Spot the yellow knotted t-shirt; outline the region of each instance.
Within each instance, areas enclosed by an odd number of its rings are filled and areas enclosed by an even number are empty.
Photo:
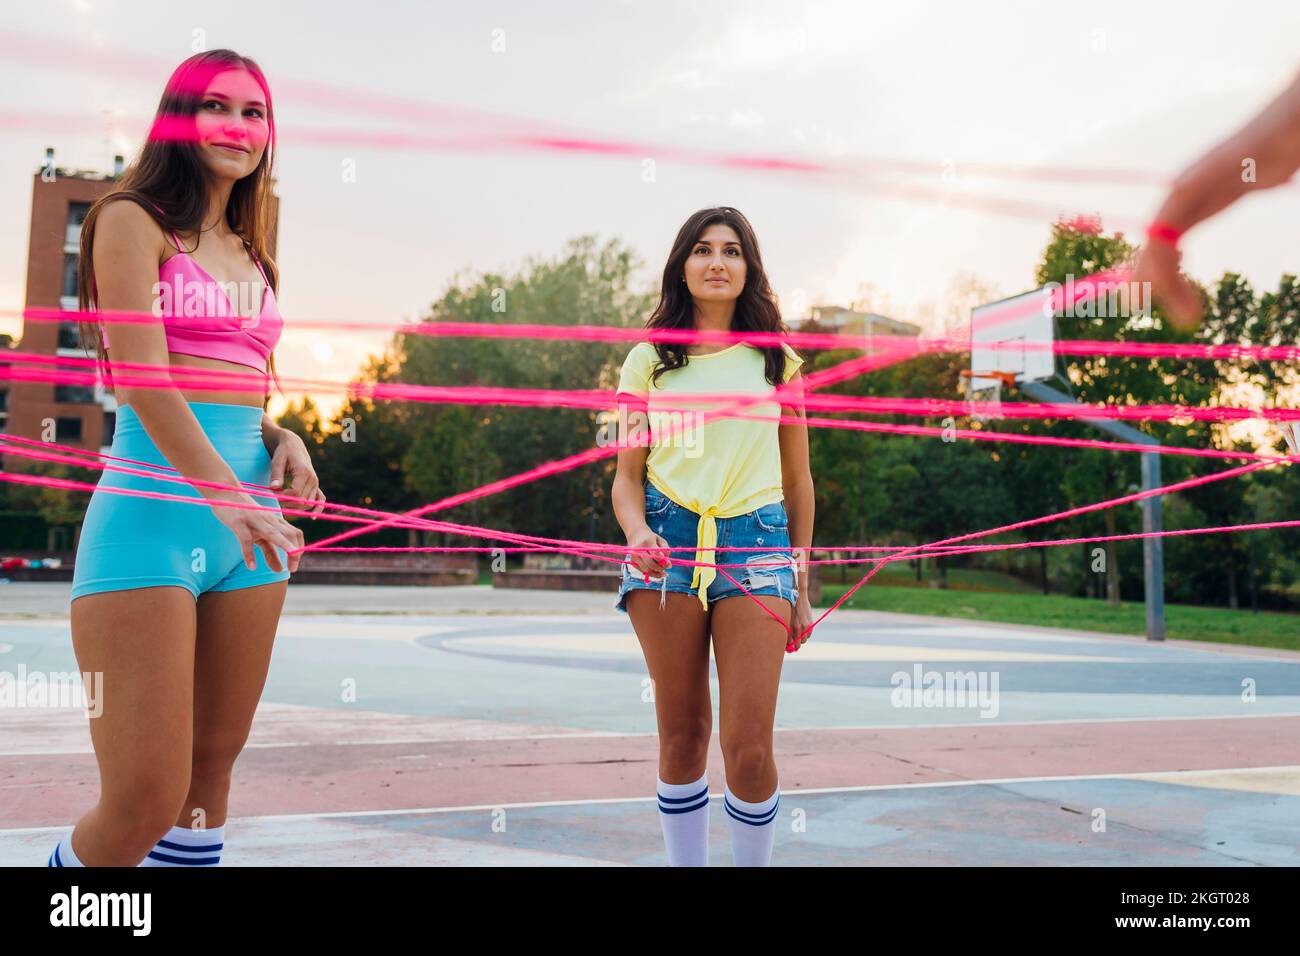
[[[767,421],[721,415],[702,423],[702,413],[730,405],[729,400],[683,400],[682,394],[726,393],[741,396],[771,395],[775,388],[766,381],[764,351],[743,342],[705,355],[689,355],[686,367],[665,372],[652,385],[650,376],[659,359],[653,344],[640,342],[628,353],[621,370],[617,391],[645,398],[644,418],[636,419],[640,409],[620,409],[620,420],[633,432],[650,425],[652,440],[645,467],[648,479],[675,503],[699,514],[695,573],[691,585],[707,611],[707,589],[716,576],[714,567],[717,538],[715,518],[734,517],[784,499],[778,432],[780,405],[777,401],[755,403],[736,410],[739,414],[772,417]],[[782,345],[787,357],[783,382],[788,383],[804,361],[787,345]]]

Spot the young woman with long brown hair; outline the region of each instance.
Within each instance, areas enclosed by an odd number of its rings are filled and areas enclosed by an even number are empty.
[[[709,670],[712,641],[720,692],[720,740],[725,766],[724,806],[736,865],[767,865],[771,858],[780,794],[773,750],[773,725],[783,654],[806,642],[813,617],[807,594],[807,570],[793,557],[812,546],[814,498],[799,382],[801,358],[786,344],[758,347],[743,342],[728,346],[638,342],[625,359],[618,387],[620,405],[684,430],[672,435],[654,426],[649,447],[628,427],[621,430],[630,443],[619,451],[611,501],[630,548],[616,608],[630,614],[653,684],[660,745],[657,796],[669,865],[707,865],[709,804],[706,762],[712,727]],[[662,275],[661,296],[646,328],[781,333],[786,331],[766,277],[753,228],[738,210],[722,206],[695,212],[679,230]],[[692,414],[727,404],[723,399],[674,415],[666,407],[684,405],[679,393],[764,396],[781,384],[791,386],[793,397],[750,405],[741,413],[772,420],[721,416],[698,425]],[[691,555],[691,563],[672,564],[668,553]],[[713,567],[726,565],[734,583]],[[795,420],[776,422],[783,409]]]
[[[108,376],[114,364],[140,363],[194,376],[202,370],[253,377],[254,388],[228,378],[229,391],[117,384],[119,412],[111,453],[231,490],[105,472],[88,506],[76,555],[70,615],[79,670],[103,675],[104,710],[89,723],[101,778],[101,797],[51,853],[50,865],[213,865],[220,860],[233,763],[244,745],[264,683],[286,586],[304,536],[277,511],[253,510],[247,504],[276,505],[275,498],[237,489],[256,485],[324,503],[302,440],[275,425],[264,410],[273,349],[284,326],[276,305],[277,270],[267,253],[267,223],[275,140],[271,92],[258,64],[226,49],[196,54],[177,67],[166,85],[149,138],[114,189],[91,207],[81,231],[81,310],[160,314],[161,322],[83,322],[83,339],[92,342]],[[190,496],[194,504],[119,494],[113,488]]]

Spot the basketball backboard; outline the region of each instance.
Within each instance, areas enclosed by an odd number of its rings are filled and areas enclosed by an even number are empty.
[[[1008,298],[972,308],[969,387],[974,391],[997,385],[994,372],[1013,376],[1015,381],[1040,381],[1055,376],[1055,356],[1053,351],[1055,310],[1060,293],[1058,286],[1046,286]]]

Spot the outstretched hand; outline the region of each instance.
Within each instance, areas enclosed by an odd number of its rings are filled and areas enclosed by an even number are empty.
[[[1134,268],[1134,281],[1144,284],[1149,282],[1151,296],[1162,309],[1175,327],[1185,331],[1193,330],[1200,324],[1204,308],[1201,294],[1180,271],[1181,252],[1173,245],[1157,240],[1149,242],[1141,251]]]

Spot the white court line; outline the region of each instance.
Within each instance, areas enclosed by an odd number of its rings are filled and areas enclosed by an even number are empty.
[[[1300,717],[1300,712],[1280,712],[1276,713],[1135,717],[1074,718],[1054,720],[988,721],[903,725],[889,724],[774,728],[774,734],[887,730],[903,731],[937,729],[964,729],[990,727],[1077,725],[1174,721],[1291,718]],[[324,746],[370,746],[442,743],[462,743],[549,740],[578,740],[616,737],[629,738],[658,736],[658,732],[585,731],[573,733],[557,733],[468,737],[418,737],[394,739],[370,739],[335,741],[269,742],[245,744],[244,750]],[[92,755],[94,750],[88,748],[41,751],[0,751],[0,757],[32,757],[70,755]]]
[[[1079,781],[1138,779],[1147,783],[1154,774],[1164,777],[1201,776],[1207,773],[1244,774],[1285,771],[1300,774],[1300,765],[1274,765],[1262,767],[1205,769],[1178,771],[1150,771],[1116,774],[1063,775],[983,779],[782,790],[782,796],[872,792],[897,790],[902,791],[956,787],[988,786]],[[637,797],[485,804],[447,807],[412,808],[370,811],[341,811],[301,814],[285,814],[228,818],[228,822],[304,822],[317,820],[446,814],[450,813],[577,806],[590,806],[657,802],[657,795]],[[53,833],[68,829],[68,825],[54,826],[0,829],[0,836]],[[722,797],[722,793],[709,793],[710,800]]]

